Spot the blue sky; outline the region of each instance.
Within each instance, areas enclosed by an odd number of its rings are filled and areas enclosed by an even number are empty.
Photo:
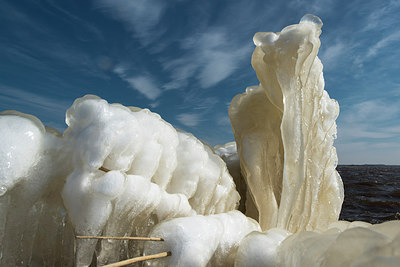
[[[110,102],[150,109],[175,126],[190,132],[212,145],[223,144],[233,140],[227,110],[231,99],[249,86],[259,84],[249,62],[254,47],[252,40],[254,33],[261,31],[279,31],[285,26],[297,23],[304,14],[311,13],[320,17],[324,23],[319,56],[324,64],[325,90],[340,103],[341,111],[338,121],[338,138],[335,143],[340,164],[354,164],[375,163],[400,164],[400,1],[318,0],[267,1],[235,0],[228,1],[206,0],[199,1],[131,0],[100,0],[86,1],[74,0],[21,1],[5,0],[0,6],[0,110],[14,109],[37,116],[45,124],[61,130],[65,128],[65,112],[75,98],[94,93]]]

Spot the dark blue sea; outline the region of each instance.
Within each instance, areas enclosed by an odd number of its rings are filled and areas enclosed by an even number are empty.
[[[345,192],[345,197],[340,218],[342,220],[353,221],[357,220],[373,223],[379,223],[390,220],[400,220],[400,166],[376,165],[339,165],[337,169],[341,176],[344,184]]]

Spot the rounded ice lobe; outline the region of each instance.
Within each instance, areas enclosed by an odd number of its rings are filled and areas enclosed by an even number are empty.
[[[322,28],[323,24],[322,20],[317,16],[311,14],[307,14],[303,16],[300,21],[300,24],[307,23],[312,23],[316,25],[319,29]]]
[[[271,45],[279,38],[279,34],[278,34],[271,32],[258,32],[254,35],[253,40],[254,44],[258,47],[260,46]]]
[[[112,171],[105,173],[103,176],[98,178],[93,181],[94,192],[97,194],[104,196],[106,198],[113,198],[117,196],[122,192],[124,183],[125,181],[125,177],[118,171]]]
[[[42,149],[45,130],[44,127],[36,117],[18,112],[12,111],[0,113],[0,139],[2,143],[0,147],[0,185],[3,189],[4,194],[8,190],[9,190],[29,172],[30,168],[38,162]]]
[[[272,267],[277,266],[278,260],[278,255],[277,255],[279,246],[283,240],[288,237],[290,233],[282,229],[277,228],[273,228],[264,233],[257,232],[253,232],[248,235],[241,241],[237,254],[235,262],[235,266],[239,267],[242,266],[252,266],[256,267],[261,266],[265,266]]]
[[[150,236],[162,237],[165,242],[150,243],[146,243],[144,254],[153,254],[165,251],[171,251],[171,257],[160,260],[146,262],[150,266],[233,266],[239,242],[248,234],[253,231],[259,231],[261,230],[257,222],[252,219],[245,216],[240,211],[229,211],[231,212],[205,216],[200,215],[183,218],[178,218],[163,222],[156,226],[154,230],[150,233]]]

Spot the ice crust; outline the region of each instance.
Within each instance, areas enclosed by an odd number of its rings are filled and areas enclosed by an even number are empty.
[[[146,109],[112,104],[96,96],[88,95],[77,99],[66,113],[67,130],[62,134],[44,125],[33,116],[14,111],[0,113],[0,247],[0,266],[99,266],[135,256],[170,251],[172,256],[162,259],[147,261],[146,265],[167,266],[400,266],[400,220],[373,225],[363,222],[337,221],[343,199],[343,186],[336,170],[337,158],[333,143],[336,133],[335,121],[339,111],[338,104],[325,92],[321,63],[317,56],[322,23],[318,17],[306,15],[299,24],[286,27],[279,33],[257,33],[254,38],[255,48],[252,63],[261,84],[247,88],[245,93],[234,97],[229,112],[236,142],[212,148],[189,133],[175,129],[158,115]],[[74,235],[132,236],[149,236],[165,238],[163,242],[129,242],[117,240],[75,240]],[[240,195],[243,199],[238,207]]]

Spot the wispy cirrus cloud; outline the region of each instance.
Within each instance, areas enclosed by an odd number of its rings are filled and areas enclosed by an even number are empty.
[[[123,80],[129,84],[131,88],[137,91],[150,100],[155,100],[161,95],[162,91],[158,87],[154,77],[149,74],[133,75],[128,75],[128,68],[121,65],[117,65],[113,71]]]
[[[379,163],[394,164],[399,164],[400,150],[399,140],[400,138],[400,127],[395,125],[400,125],[400,101],[387,99],[379,99],[375,100],[369,100],[354,104],[348,107],[344,107],[338,121],[338,139],[335,143],[337,150],[340,155],[339,160],[348,164],[375,164]]]
[[[170,72],[171,81],[165,85],[166,89],[174,89],[182,87],[188,84],[188,79],[195,79],[201,88],[208,88],[214,86],[230,76],[238,67],[241,62],[251,54],[252,45],[237,46],[228,38],[224,30],[220,29],[209,29],[208,31],[188,37],[181,42],[182,49],[186,54],[178,59],[166,61],[162,64],[165,70]]]
[[[38,94],[5,85],[0,85],[0,103],[3,103],[2,106],[7,109],[12,109],[12,107],[27,106],[31,108],[40,109],[45,111],[49,113],[53,113],[64,114],[66,109],[68,108],[71,103],[67,101],[57,99],[45,96],[42,94]]]
[[[156,27],[158,24],[162,16],[167,3],[167,2],[160,0],[137,0],[133,1],[119,0],[98,0],[94,2],[95,6],[111,14],[116,19],[122,21],[129,30],[140,40],[143,45],[147,45],[157,38],[163,31],[160,27]]]
[[[196,126],[203,120],[200,114],[196,113],[183,113],[177,115],[176,118],[180,123],[188,127],[192,127]]]
[[[60,131],[62,131],[67,127],[63,123],[65,120],[65,112],[72,103],[72,100],[70,101],[58,99],[54,97],[46,96],[40,93],[36,93],[5,85],[0,84],[0,111],[7,110],[17,110],[21,112],[31,114],[39,117],[39,118],[44,124],[55,128]]]
[[[353,60],[354,65],[360,69],[364,68],[365,62],[373,62],[386,66],[390,66],[390,63],[393,58],[393,53],[397,53],[397,45],[400,40],[400,32],[398,29],[399,23],[398,14],[400,6],[400,1],[371,1],[367,2],[363,1],[355,2],[350,11],[359,15],[359,19],[353,24],[356,25],[349,28],[353,30],[348,36],[347,40],[355,44],[356,49],[351,56]],[[391,56],[388,55],[389,48],[392,48]]]
[[[379,50],[381,50],[395,42],[396,42],[400,40],[400,31],[396,31],[398,32],[394,32],[375,43],[373,46],[369,48],[367,52],[365,57],[368,58],[375,56],[378,54]]]
[[[331,9],[334,2],[333,0],[310,0],[306,1],[302,0],[293,0],[288,3],[288,6],[298,8],[302,8],[307,7],[310,11],[312,13],[319,14],[329,12],[330,8]]]
[[[229,116],[227,115],[229,114],[218,114],[220,115],[216,117],[216,121],[219,126],[229,126],[231,125]],[[229,127],[228,130],[230,130]]]
[[[338,41],[331,45],[327,44],[320,56],[321,60],[324,65],[324,68],[327,69],[333,68],[341,61],[341,57],[347,53],[350,50],[348,45],[343,42],[339,41]]]
[[[146,97],[151,100],[155,100],[156,99],[160,96],[161,92],[155,84],[154,85],[153,79],[148,76],[132,76],[134,77],[129,77],[125,79],[134,89],[141,93]]]
[[[380,100],[370,100],[358,103],[344,109],[338,122],[338,134],[339,138],[338,140],[339,144],[350,144],[356,142],[360,142],[360,140],[369,140],[370,143],[382,142],[390,143],[388,142],[398,143],[398,138],[400,138],[400,127],[393,126],[393,123],[400,122],[400,101],[393,101],[378,99]]]
[[[393,24],[398,20],[397,11],[400,6],[400,2],[396,0],[390,0],[388,1],[382,1],[370,2],[365,5],[368,10],[369,11],[364,23],[364,28],[363,26],[362,31],[381,31],[385,29],[392,28]],[[358,5],[358,7],[364,7],[364,5]],[[362,3],[365,4],[364,0]]]
[[[360,122],[381,122],[391,120],[397,117],[400,117],[400,101],[389,102],[388,100],[376,99],[378,100],[369,100],[354,104],[349,108],[345,111],[344,118],[345,122],[349,123]]]
[[[361,123],[354,123],[350,125],[348,124],[340,125],[342,126],[339,131],[340,140],[341,139],[349,141],[350,140],[354,141],[362,139],[383,139],[395,137],[399,135],[399,133],[389,132],[388,132],[386,128],[376,127],[378,128],[373,128],[371,129],[367,123],[359,122]]]

